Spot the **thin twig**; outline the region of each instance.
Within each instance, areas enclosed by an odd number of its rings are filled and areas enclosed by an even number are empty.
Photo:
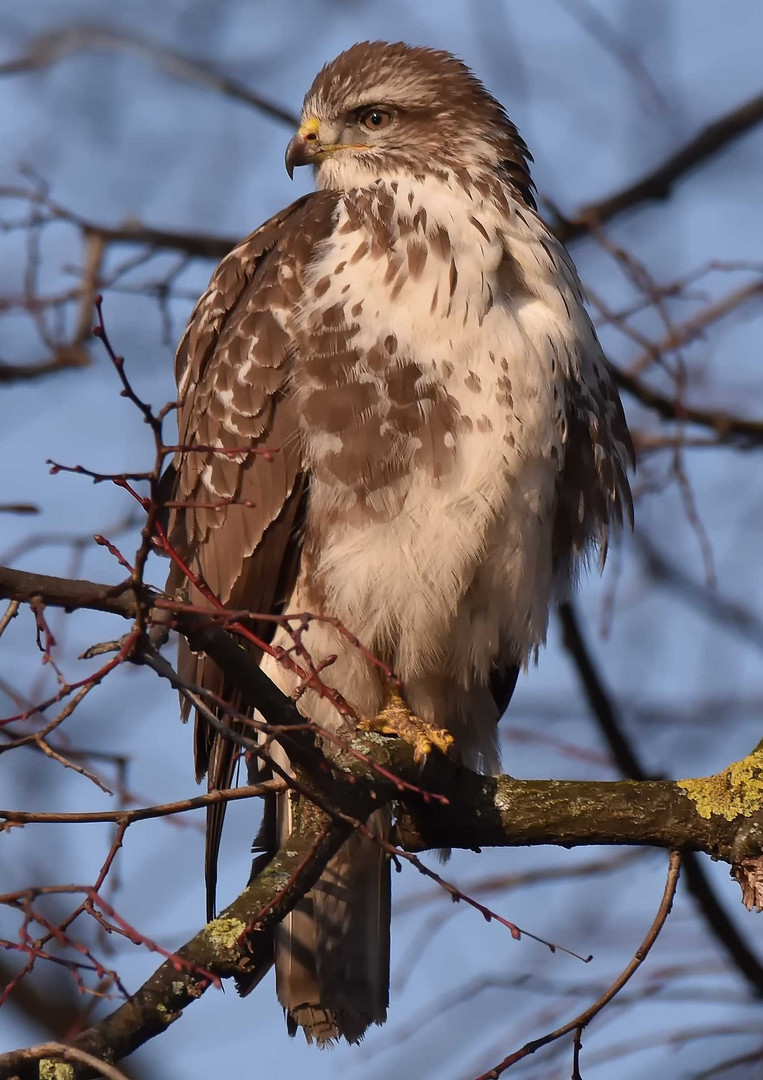
[[[0,829],[18,825],[49,823],[72,824],[112,822],[129,825],[134,822],[183,813],[218,803],[229,802],[257,797],[285,790],[287,785],[283,779],[273,779],[257,784],[228,789],[216,789],[203,795],[169,803],[127,810],[76,813],[28,812],[0,809],[0,817],[6,824],[0,824]]]
[[[665,419],[698,425],[712,430],[720,441],[733,443],[743,448],[763,445],[763,420],[738,416],[722,410],[713,410],[685,405],[654,389],[635,376],[619,368],[614,368],[614,378],[619,388]]]
[[[613,699],[596,667],[583,635],[575,607],[570,601],[560,605],[564,645],[575,664],[593,715],[609,746],[618,769],[626,778],[643,781],[650,778],[637,753],[624,731]],[[695,852],[686,852],[684,867],[688,890],[692,893],[711,933],[723,947],[736,968],[743,976],[756,996],[763,996],[763,967],[754,952],[732,921],[718,899],[699,859]]]
[[[207,87],[227,97],[237,100],[290,127],[297,127],[300,119],[289,111],[214,68],[209,63],[141,36],[118,30],[112,27],[92,26],[74,26],[42,35],[33,40],[27,52],[0,65],[0,75],[20,74],[43,70],[72,54],[94,51],[115,51],[128,52],[148,58],[168,73],[183,80]]]
[[[529,1056],[539,1049],[575,1031],[580,1033],[577,1037],[578,1044],[582,1032],[627,983],[646,958],[660,933],[670,912],[677,887],[681,864],[681,854],[673,850],[670,855],[668,872],[662,899],[654,919],[644,939],[630,962],[621,974],[599,998],[587,1009],[565,1025],[537,1039],[530,1041],[485,1073],[481,1074],[476,1080],[496,1080],[511,1066]]]
[[[763,650],[763,621],[754,609],[739,602],[725,598],[701,582],[695,580],[674,562],[669,561],[643,534],[637,538],[637,546],[643,558],[646,574],[657,586],[671,591],[692,608],[716,621],[719,625],[739,638],[748,645],[752,645],[759,650]]]
[[[4,633],[10,623],[16,616],[20,607],[20,603],[15,600],[11,600],[3,615],[0,619],[0,637]]]

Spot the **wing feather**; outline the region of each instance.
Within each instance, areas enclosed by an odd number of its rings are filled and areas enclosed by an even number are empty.
[[[594,337],[584,355],[580,377],[568,380],[565,396],[566,443],[563,468],[559,475],[553,541],[553,556],[556,569],[563,579],[572,573],[578,560],[592,544],[598,547],[601,564],[606,557],[610,531],[619,529],[625,519],[633,527],[633,504],[627,472],[635,463],[634,448],[611,369]]]
[[[179,450],[168,472],[173,486],[171,498],[186,504],[169,515],[169,540],[191,568],[226,606],[268,614],[277,613],[288,600],[298,569],[307,478],[302,465],[297,411],[288,386],[295,334],[295,309],[300,300],[305,273],[316,245],[331,232],[337,194],[318,192],[300,199],[240,243],[220,264],[194,310],[177,352]],[[197,779],[207,774],[209,790],[230,786],[237,754],[234,743],[197,716],[194,742]],[[196,654],[181,640],[178,663],[181,677],[222,697],[237,709],[241,704],[219,670],[204,654]],[[221,804],[208,811],[206,864],[208,917],[214,915],[217,857],[225,808]],[[186,589],[192,603],[213,607],[174,565],[167,590]],[[254,628],[266,640],[272,636],[274,625],[264,621]],[[239,732],[244,726],[220,710],[221,722]],[[226,454],[194,447],[220,448]]]

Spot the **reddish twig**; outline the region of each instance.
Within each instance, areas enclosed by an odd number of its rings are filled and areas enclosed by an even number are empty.
[[[17,826],[32,824],[78,824],[111,822],[128,825],[134,822],[181,814],[218,803],[243,800],[285,790],[287,786],[284,780],[276,779],[230,789],[216,789],[202,795],[169,803],[124,810],[72,813],[30,812],[0,809],[0,831]]]
[[[495,921],[507,928],[514,939],[518,941],[525,936],[545,946],[553,953],[561,951],[585,963],[589,963],[594,958],[590,955],[585,957],[563,946],[551,942],[521,928],[492,909],[470,896],[429,868],[415,855],[374,835],[365,825],[358,829],[366,838],[376,843],[393,858],[405,860],[415,868],[419,873],[433,881],[450,896],[454,903],[462,901],[480,913],[487,922]]]

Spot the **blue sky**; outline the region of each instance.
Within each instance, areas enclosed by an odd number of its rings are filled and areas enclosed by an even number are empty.
[[[0,14],[1,58],[13,56],[34,36],[70,22],[104,22],[203,57],[295,111],[320,64],[356,40],[384,37],[447,48],[460,54],[505,104],[534,152],[539,192],[565,211],[606,194],[653,166],[706,122],[759,91],[763,6],[749,0],[615,0],[590,4],[615,29],[647,75],[622,62],[556,0],[417,3],[362,0],[233,0],[105,5],[97,0],[41,1]],[[288,1039],[269,983],[247,1000],[211,991],[162,1037],[130,1059],[134,1070],[165,1079],[238,1071],[286,1078],[470,1077],[531,1037],[569,1018],[589,997],[556,999],[551,1006],[533,988],[487,989],[398,1043],[399,1026],[438,997],[483,975],[603,987],[631,956],[656,911],[667,861],[659,852],[602,877],[512,891],[489,900],[521,926],[596,958],[586,967],[461,911],[430,940],[429,918],[449,901],[395,917],[391,1022],[358,1049],[318,1053]],[[54,199],[95,222],[117,224],[133,217],[156,226],[243,235],[310,185],[304,169],[290,184],[282,165],[289,128],[199,86],[180,83],[133,54],[71,56],[47,71],[2,82],[0,184],[19,184],[18,166],[27,163],[49,182]],[[759,737],[763,686],[759,646],[725,633],[645,579],[636,543],[627,539],[601,581],[592,573],[580,590],[591,636],[596,635],[620,563],[611,631],[596,641],[597,655],[649,768],[671,775],[713,771],[750,750]],[[5,463],[1,502],[34,501],[43,509],[39,519],[0,517],[0,557],[32,532],[106,532],[128,509],[120,491],[66,475],[48,476],[46,458],[116,470],[145,466],[152,448],[136,413],[118,394],[112,369],[96,347],[91,368],[4,390],[0,452]],[[687,977],[627,1010],[616,1005],[599,1019],[585,1039],[585,1079],[686,1075],[754,1042],[718,1036],[676,1050],[649,1043],[670,1030],[752,1023],[755,1014],[682,895],[640,985],[671,965],[706,964],[708,973]],[[760,260],[762,134],[756,131],[685,181],[667,204],[642,209],[613,226],[611,237],[643,260],[657,281],[671,281],[710,260]],[[192,795],[190,731],[180,725],[172,692],[142,671],[124,671],[111,678],[74,717],[68,732],[73,743],[131,755],[129,788],[148,801]],[[504,766],[517,776],[615,776],[605,762],[572,757],[557,742],[602,754],[554,625],[547,650],[521,685],[505,723]],[[202,833],[150,821],[132,828],[120,859],[119,912],[169,948],[194,933],[202,915]],[[687,471],[713,554],[720,591],[756,611],[763,600],[759,567],[763,482],[755,454],[699,449],[688,454]],[[684,351],[696,400],[755,414],[763,399],[759,308],[748,307]],[[53,826],[28,829],[0,837],[0,859],[9,888],[33,880],[92,879],[110,841],[98,825],[77,836]],[[158,404],[174,396],[171,357],[156,304],[139,297],[107,292],[105,306],[110,333],[141,393]],[[10,805],[65,810],[106,808],[109,800],[86,782],[19,752],[0,758],[0,783]],[[674,484],[639,501],[637,529],[699,581],[704,576],[700,545]],[[588,862],[596,853],[532,850],[455,856],[446,873],[461,885],[491,873]],[[629,303],[634,290],[606,252],[589,240],[573,248],[584,281],[613,306]],[[250,806],[230,810],[222,864],[222,895],[232,897],[244,881],[253,826]],[[25,693],[41,676],[27,616],[3,640],[3,672]],[[65,267],[82,259],[75,231],[58,225],[46,235],[41,273],[45,291],[71,284]],[[106,617],[82,615],[68,622],[60,652],[73,678],[77,653],[92,641],[122,632]],[[175,339],[213,267],[197,260],[178,279],[184,295],[170,304]],[[2,360],[34,361],[41,350],[26,320],[4,318]],[[1,238],[0,292],[18,292],[24,244],[15,233]],[[113,961],[133,988],[155,967],[155,957],[116,941]],[[49,573],[71,573],[70,550],[41,545],[14,564]],[[713,872],[719,894],[760,948],[762,922],[744,914],[724,866]],[[90,545],[76,574],[115,581],[119,572],[104,550]],[[1,1050],[41,1036],[6,1008],[0,1015]],[[535,1060],[520,1076],[569,1076],[569,1051]],[[608,328],[601,336],[616,363],[626,363],[639,351]],[[718,272],[701,283],[710,299],[751,278]],[[608,1048],[635,1037],[644,1041],[642,1053],[595,1064]],[[408,868],[395,882],[398,899],[428,889]],[[652,431],[653,419],[626,401],[632,425]],[[685,299],[670,308],[678,320],[698,307]],[[659,334],[657,318],[645,315],[643,332]]]

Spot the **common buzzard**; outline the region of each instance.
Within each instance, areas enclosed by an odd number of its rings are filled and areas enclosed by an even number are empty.
[[[450,732],[463,761],[485,771],[498,770],[496,726],[511,697],[518,672],[545,641],[550,603],[569,586],[582,557],[594,546],[604,558],[609,530],[633,513],[626,472],[634,453],[612,374],[590,322],[573,262],[537,214],[526,146],[503,109],[464,64],[446,52],[378,42],[355,45],[320,71],[304,102],[301,126],[286,150],[287,169],[311,163],[318,188],[266,222],[223,259],[193,313],[176,355],[181,446],[270,448],[274,454],[179,452],[175,465],[173,543],[224,605],[269,614],[308,612],[335,618],[400,678],[406,705],[425,725]],[[276,931],[277,990],[292,1033],[301,1025],[309,1041],[359,1040],[370,1024],[384,1022],[388,1000],[390,862],[376,843],[355,837],[334,857],[321,880]],[[329,621],[311,621],[301,641],[315,663],[337,656],[321,675],[364,718],[374,717],[389,704],[390,680]],[[236,747],[197,719],[196,767],[214,789],[231,785]],[[215,664],[180,644],[184,676],[236,702]],[[267,811],[261,837],[268,854],[290,834],[291,803],[285,795]],[[223,807],[213,807],[208,818],[207,879],[212,915]],[[317,723],[336,732],[342,720],[331,703],[308,690],[299,707]],[[267,654],[261,666],[289,694],[297,678]],[[259,633],[286,649],[292,644],[285,629],[264,621]],[[205,599],[174,570],[169,588],[186,588],[197,604]],[[370,820],[377,836],[388,832],[389,818],[381,811]]]

